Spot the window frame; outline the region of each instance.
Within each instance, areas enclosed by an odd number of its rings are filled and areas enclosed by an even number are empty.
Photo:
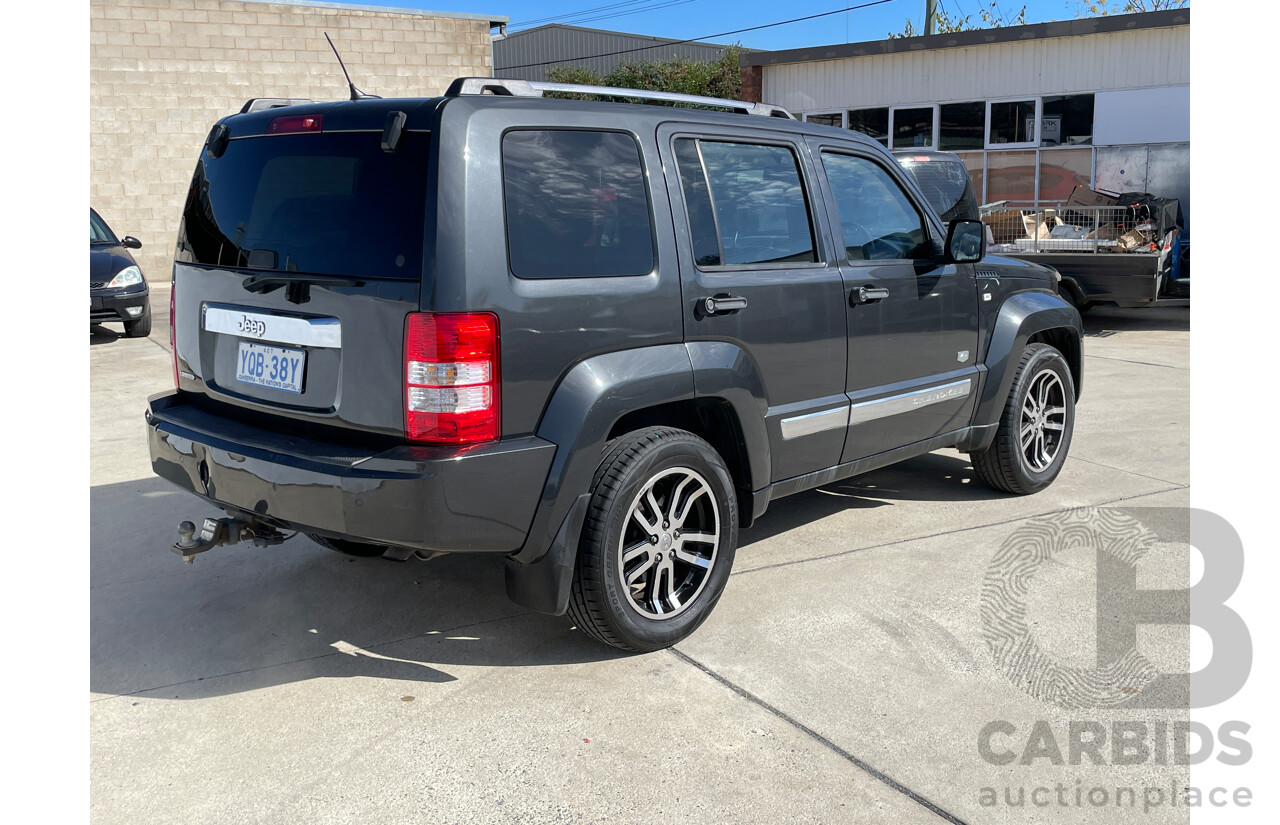
[[[826,154],[834,154],[866,161],[881,169],[899,188],[916,214],[925,233],[932,252],[931,260],[937,260],[941,240],[938,233],[940,227],[931,219],[932,211],[927,209],[923,210],[910,182],[906,178],[909,174],[895,163],[893,169],[871,155],[853,148],[825,143],[814,147],[817,163],[821,169],[830,199],[830,216],[832,220],[831,233],[838,236],[835,240],[840,266],[859,267],[869,267],[896,264],[914,264],[922,259],[912,258],[874,259],[870,260],[849,258],[838,201],[822,156]]]
[[[818,204],[813,195],[815,185],[804,160],[802,144],[784,139],[773,139],[756,135],[738,135],[720,132],[704,132],[678,131],[671,134],[668,150],[671,154],[676,173],[676,188],[679,192],[680,206],[690,241],[680,253],[698,272],[716,274],[750,271],[783,271],[801,269],[821,269],[829,266],[829,255],[823,247],[821,227],[819,223]],[[719,226],[719,217],[715,209],[715,194],[702,157],[701,143],[705,141],[785,148],[792,154],[799,177],[807,215],[815,260],[806,262],[771,262],[748,264],[701,265],[694,259],[692,229],[689,223],[689,211],[680,174],[675,145],[677,140],[694,140],[697,149],[702,173],[707,184],[714,220],[717,246],[724,261],[723,241]]]
[[[865,106],[853,108],[847,107],[843,110],[843,121],[845,129],[862,135],[870,140],[880,143],[880,139],[861,131],[853,129],[850,125],[850,114],[854,112],[870,111],[884,109],[886,113],[886,131],[885,142],[880,144],[888,149],[892,139],[892,106],[885,105],[883,106]]]
[[[949,101],[938,104],[937,123],[937,144],[933,148],[937,151],[954,153],[965,152],[985,151],[988,137],[989,108],[987,100],[979,98],[963,100]],[[981,141],[982,145],[977,147],[959,148],[945,148],[941,146],[941,108],[948,106],[970,105],[973,104],[981,104],[983,112],[983,131]]]
[[[1043,109],[1043,100],[1041,95],[1021,96],[990,99],[986,99],[986,122],[984,126],[984,149],[999,151],[1010,149],[1021,149],[1040,148],[1039,143],[1040,128]],[[991,140],[992,118],[992,106],[997,104],[1012,103],[1024,103],[1033,101],[1035,110],[1033,132],[1030,141],[992,144]]]
[[[810,118],[816,116],[825,116],[838,115],[840,119],[839,125],[833,128],[838,128],[845,129],[848,121],[847,114],[844,110],[836,110],[832,111],[823,111],[805,112],[802,116],[804,123],[812,122]],[[824,124],[816,124],[819,125],[826,125]]]
[[[650,169],[645,156],[644,145],[639,135],[632,131],[621,128],[606,128],[590,126],[540,125],[522,125],[503,129],[498,135],[498,180],[502,193],[502,225],[504,254],[508,275],[523,283],[565,283],[623,279],[653,278],[660,269],[657,214],[654,207],[653,182]],[[517,275],[512,266],[509,204],[506,191],[507,171],[505,154],[502,149],[507,135],[514,132],[584,132],[607,133],[623,135],[631,139],[635,145],[640,166],[642,186],[645,194],[649,219],[652,265],[649,271],[635,274],[597,274],[578,276],[548,277],[532,277]]]
[[[922,104],[896,105],[889,107],[889,133],[886,147],[890,152],[913,149],[918,149],[924,151],[938,151],[939,125],[939,104],[935,103],[920,103]],[[896,114],[898,110],[921,110],[926,109],[931,111],[930,145],[926,146],[894,146],[894,139],[896,135]]]

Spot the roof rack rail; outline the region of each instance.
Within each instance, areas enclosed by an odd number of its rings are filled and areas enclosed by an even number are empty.
[[[547,92],[582,94],[682,103],[728,109],[753,115],[795,119],[791,113],[782,107],[764,103],[757,103],[694,95],[581,84],[532,81],[499,78],[463,77],[455,80],[445,93],[445,97],[454,97],[483,94],[487,92],[497,96],[540,97]]]
[[[313,103],[314,101],[310,99],[298,98],[255,98],[247,100],[240,111],[241,114],[261,111],[293,105],[302,104]]]

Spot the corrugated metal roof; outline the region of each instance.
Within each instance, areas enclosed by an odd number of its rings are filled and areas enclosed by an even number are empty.
[[[772,66],[851,58],[882,56],[894,54],[927,52],[946,49],[989,46],[1006,43],[1035,41],[1190,25],[1190,8],[1152,12],[1102,16],[1007,27],[1002,27],[916,37],[819,46],[787,50],[744,53],[741,59],[742,66]]]
[[[700,42],[686,42],[643,35],[555,24],[551,24],[508,34],[504,39],[493,39],[494,77],[540,81],[546,79],[546,71],[554,66],[581,66],[605,75],[621,63],[660,61],[681,57],[697,61],[716,61],[729,45]]]

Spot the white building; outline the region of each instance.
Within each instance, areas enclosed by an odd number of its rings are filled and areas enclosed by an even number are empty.
[[[981,201],[1051,202],[1064,200],[1078,183],[1117,193],[1137,191],[1180,199],[1189,222],[1190,42],[1189,10],[1185,9],[772,52],[755,52],[743,56],[744,96],[782,105],[803,119],[863,131],[893,149],[926,148],[955,152],[965,159]]]

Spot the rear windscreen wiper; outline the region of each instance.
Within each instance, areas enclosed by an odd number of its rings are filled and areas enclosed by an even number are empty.
[[[266,293],[285,285],[294,284],[299,284],[331,286],[363,286],[364,281],[341,276],[336,276],[298,273],[277,273],[273,272],[251,276],[243,281],[242,285],[247,291]]]

